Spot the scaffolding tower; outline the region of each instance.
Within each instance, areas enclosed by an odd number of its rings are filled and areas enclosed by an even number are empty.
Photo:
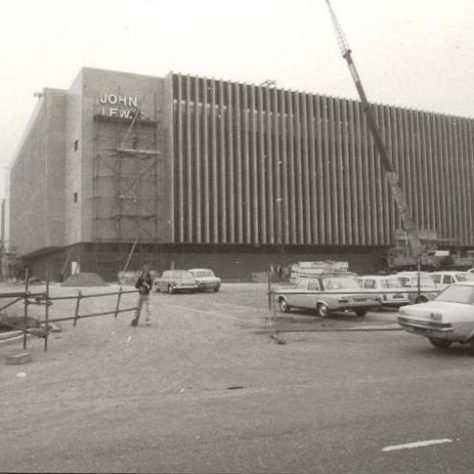
[[[154,265],[155,259],[154,249],[157,242],[159,220],[158,209],[160,176],[159,169],[159,123],[156,96],[154,96],[154,117],[144,117],[140,105],[127,117],[101,115],[97,108],[94,114],[93,167],[93,226],[94,266],[97,273],[117,273],[128,268],[133,269],[146,263]]]

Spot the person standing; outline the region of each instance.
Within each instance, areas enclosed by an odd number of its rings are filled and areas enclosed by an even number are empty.
[[[139,296],[138,297],[137,308],[136,312],[135,317],[131,322],[130,326],[137,327],[143,305],[145,307],[146,319],[146,325],[151,325],[151,311],[150,294],[153,284],[152,278],[147,266],[145,266],[143,270],[140,274],[135,284],[135,288],[138,289]]]

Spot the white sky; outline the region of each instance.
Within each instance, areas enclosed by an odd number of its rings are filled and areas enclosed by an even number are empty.
[[[37,100],[32,95],[45,87],[68,88],[82,66],[161,76],[171,71],[259,84],[267,79],[276,80],[279,87],[347,98],[358,98],[345,62],[340,55],[325,0],[2,0],[0,15],[0,99],[2,106],[0,117],[0,197],[5,195],[4,177]],[[332,0],[332,4],[353,52],[353,57],[369,99],[375,102],[474,118],[474,0]]]

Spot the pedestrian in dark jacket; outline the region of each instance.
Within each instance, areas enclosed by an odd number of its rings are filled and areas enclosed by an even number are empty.
[[[151,312],[150,293],[152,289],[153,283],[151,275],[146,265],[136,281],[135,286],[139,293],[138,297],[137,308],[136,312],[135,317],[131,322],[131,326],[137,327],[141,312],[143,306],[145,306],[146,320],[146,325],[151,325]]]

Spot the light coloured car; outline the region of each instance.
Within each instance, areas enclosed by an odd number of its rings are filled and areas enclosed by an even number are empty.
[[[364,292],[378,294],[381,299],[382,306],[390,308],[396,308],[410,303],[409,295],[404,288],[399,278],[394,275],[388,275],[384,276],[376,275],[373,276],[367,275],[358,278],[359,283]]]
[[[380,306],[381,303],[379,295],[370,294],[363,292],[354,276],[337,275],[322,275],[315,278],[300,278],[293,288],[281,288],[274,291],[274,293],[279,305],[280,311],[284,312],[288,312],[293,308],[314,310],[318,316],[323,318],[333,311],[353,311],[359,316],[364,316],[369,309]]]
[[[421,303],[429,301],[435,298],[441,291],[436,285],[428,272],[420,272],[419,274],[415,271],[398,272],[396,275],[400,280],[403,286],[408,293],[409,297],[411,303]],[[418,285],[420,290],[418,295]]]
[[[162,276],[154,280],[154,287],[157,292],[167,292],[171,294],[179,292],[194,292],[198,290],[198,286],[194,277],[188,270],[167,270],[163,272]]]
[[[430,275],[436,285],[442,290],[454,283],[467,281],[474,280],[474,274],[466,272],[458,271],[439,271],[430,273]]]
[[[188,270],[193,276],[195,280],[200,291],[205,291],[210,290],[215,292],[219,291],[221,284],[221,278],[217,277],[211,269],[195,268],[197,269],[190,269]]]
[[[406,306],[399,309],[398,322],[408,332],[428,338],[434,347],[443,348],[448,347],[455,342],[473,344],[474,338],[474,281],[469,281],[452,284],[448,287],[433,300],[425,303]]]

